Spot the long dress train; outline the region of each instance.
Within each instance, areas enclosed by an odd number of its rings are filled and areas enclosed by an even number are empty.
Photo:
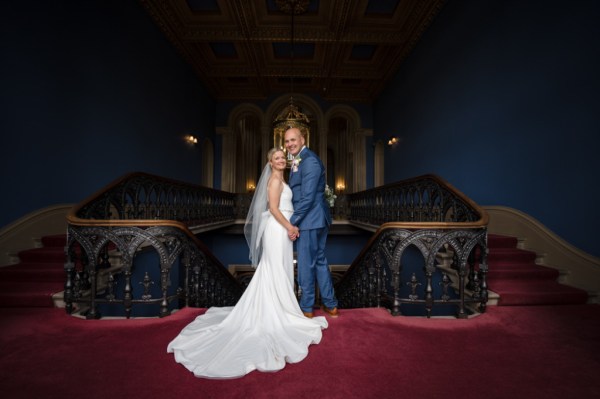
[[[285,367],[286,362],[295,363],[304,359],[308,353],[308,345],[320,343],[323,329],[328,327],[325,317],[315,317],[311,319],[304,317],[293,291],[293,244],[287,236],[287,230],[270,215],[264,233],[262,257],[251,281],[235,307],[213,307],[186,326],[174,340],[168,344],[167,352],[174,352],[175,360],[199,377],[212,378],[230,378],[241,377],[254,370],[267,371],[277,371]],[[280,201],[280,209],[288,220],[293,212],[291,188],[285,184]]]

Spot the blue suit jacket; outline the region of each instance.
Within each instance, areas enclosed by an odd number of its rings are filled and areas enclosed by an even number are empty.
[[[330,225],[332,221],[329,206],[324,197],[324,193],[326,182],[325,169],[321,161],[317,155],[308,148],[304,148],[299,155],[301,159],[296,172],[290,171],[289,185],[293,193],[293,198],[294,212],[290,220],[292,224],[297,226],[302,230],[323,228]]]

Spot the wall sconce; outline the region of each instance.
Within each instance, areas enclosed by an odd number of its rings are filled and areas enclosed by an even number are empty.
[[[195,136],[191,135],[187,135],[186,137],[185,135],[185,141],[190,144],[197,144],[198,140]]]
[[[337,189],[338,193],[342,193],[345,189],[345,185],[342,183],[338,183],[336,186],[336,191]]]
[[[247,189],[249,193],[253,193],[254,192],[256,187],[255,186],[254,184],[250,183],[249,185],[248,183]]]
[[[397,137],[393,136],[389,138],[388,143],[387,141],[388,146],[392,146],[398,143],[399,141],[399,139]]]

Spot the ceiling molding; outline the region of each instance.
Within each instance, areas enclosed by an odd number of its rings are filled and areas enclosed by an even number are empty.
[[[201,0],[139,0],[157,25],[195,71],[213,97],[218,100],[261,100],[273,95],[289,92],[292,74],[295,92],[320,95],[326,101],[347,102],[372,102],[378,97],[406,59],[447,0],[398,0],[396,6],[382,12],[376,0],[312,0],[306,13],[294,16],[294,42],[310,44],[305,52],[313,54],[294,57],[293,68],[290,59],[278,57],[271,43],[289,44],[291,32],[291,16],[269,8],[269,1],[225,0],[207,1],[202,11],[192,9],[193,4],[203,6]],[[208,7],[215,4],[219,7]]]

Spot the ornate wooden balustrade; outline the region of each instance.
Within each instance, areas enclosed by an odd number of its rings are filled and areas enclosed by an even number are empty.
[[[102,312],[111,313],[113,309],[121,309],[126,318],[136,314],[135,309],[152,309],[146,315],[166,315],[179,306],[227,306],[235,304],[243,292],[243,287],[196,237],[196,233],[236,224],[234,220],[244,218],[251,196],[224,192],[136,172],[123,177],[75,207],[69,215],[65,292],[66,312],[83,311],[87,318],[98,318]],[[484,210],[439,177],[428,175],[338,198],[334,212],[337,217],[347,217],[349,223],[376,232],[335,287],[341,308],[385,306],[395,315],[406,314],[408,307],[422,307],[428,317],[437,309],[449,305],[456,307],[458,318],[467,317],[469,310],[485,311],[487,299],[487,215]]]
[[[228,273],[226,269],[194,235],[201,230],[234,224],[235,194],[215,190],[141,173],[134,173],[123,177],[75,207],[68,216],[68,233],[65,293],[66,311],[71,314],[75,309],[84,310],[87,318],[100,318],[99,307],[110,308],[120,307],[128,318],[137,307],[157,308],[160,316],[168,315],[172,308],[182,305],[202,307],[235,305],[244,288]]]
[[[335,288],[341,308],[387,306],[394,315],[402,314],[406,306],[417,305],[424,308],[425,313],[429,318],[436,307],[451,305],[457,308],[456,316],[460,318],[468,317],[468,307],[484,312],[488,297],[486,280],[487,268],[487,230],[488,216],[484,210],[449,184],[436,176],[428,175],[348,195],[346,213],[351,223],[376,232]]]

